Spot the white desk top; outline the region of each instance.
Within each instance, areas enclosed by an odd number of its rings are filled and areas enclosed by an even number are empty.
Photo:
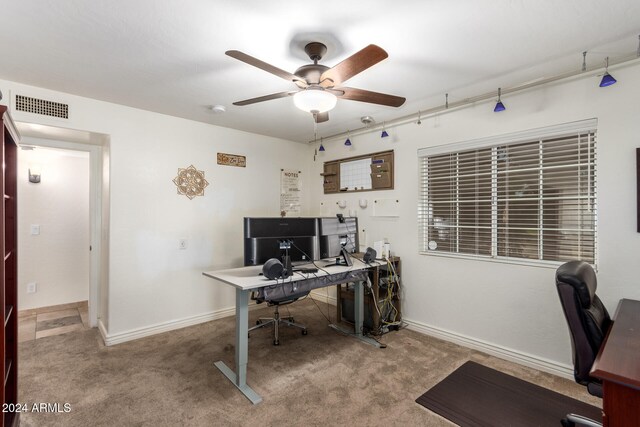
[[[251,266],[221,270],[203,272],[203,275],[223,282],[227,284],[243,290],[255,289],[295,281],[304,280],[310,277],[317,277],[326,276],[327,273],[319,269],[318,272],[309,274],[301,274],[295,273],[291,276],[285,279],[273,280],[268,279],[261,275],[262,269],[262,265]],[[332,259],[316,261],[316,264],[324,269],[330,274],[367,269],[368,265],[355,258],[351,257],[353,266],[334,266],[324,267],[324,265],[336,259]],[[299,268],[306,267],[314,267],[313,263],[302,266],[295,266]]]

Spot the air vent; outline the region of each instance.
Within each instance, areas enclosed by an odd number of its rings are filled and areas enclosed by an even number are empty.
[[[68,104],[67,104],[29,97],[21,95],[16,95],[16,110],[31,113],[39,114],[52,117],[68,119]]]

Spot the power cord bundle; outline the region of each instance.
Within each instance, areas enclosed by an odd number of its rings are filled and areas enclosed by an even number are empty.
[[[383,347],[387,347],[375,337],[381,335],[391,327],[402,328],[402,322],[397,320],[398,310],[393,301],[395,295],[399,301],[400,295],[400,278],[397,273],[394,263],[387,259],[386,266],[388,271],[386,293],[382,302],[381,306],[379,306],[379,301],[375,301],[373,305],[377,311],[380,321],[379,329],[375,331],[366,331],[363,325],[361,333],[378,342]],[[290,240],[291,245],[305,255],[318,270],[322,271],[328,275],[332,274],[319,265],[303,250]],[[326,316],[313,297],[311,299],[318,310],[329,323],[332,323],[330,313],[330,306],[328,303]],[[370,266],[383,266],[384,264],[376,260],[367,262],[353,254],[348,254],[352,257]],[[373,296],[371,280],[367,277],[367,286]],[[347,230],[347,242],[350,242],[348,225],[344,223]],[[317,278],[325,277],[312,273],[306,273],[314,276]],[[328,288],[326,288],[326,299],[328,300]],[[308,277],[301,273],[293,271],[304,277]]]
[[[387,257],[386,264],[388,274],[386,278],[386,295],[378,294],[379,297],[384,296],[383,300],[375,301],[373,304],[380,320],[379,325],[377,330],[372,330],[371,333],[375,335],[381,335],[391,329],[400,329],[403,325],[402,321],[397,319],[399,313],[394,300],[394,296],[399,302],[400,298],[400,291],[401,283],[393,262]],[[373,296],[374,296],[371,283],[368,280],[368,286]]]

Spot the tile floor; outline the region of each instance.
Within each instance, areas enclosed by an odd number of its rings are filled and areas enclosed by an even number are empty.
[[[27,310],[19,312],[18,324],[19,330],[18,332],[19,342],[34,340],[45,337],[62,334],[89,328],[88,315],[88,306],[86,301],[82,302]]]

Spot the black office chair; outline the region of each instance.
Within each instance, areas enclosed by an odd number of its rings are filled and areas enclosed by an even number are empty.
[[[275,306],[274,317],[272,318],[259,318],[256,322],[256,326],[250,327],[249,332],[273,324],[274,326],[274,336],[273,345],[279,345],[279,329],[280,323],[299,328],[302,330],[302,335],[307,335],[307,327],[301,324],[295,323],[294,318],[290,316],[286,317],[280,317],[279,310],[280,306],[291,304],[299,299],[307,296],[309,293],[308,291],[303,293],[290,296],[283,299],[275,300],[266,300],[254,294],[251,299],[255,299],[258,304],[266,302],[268,306]]]
[[[589,374],[597,354],[604,340],[611,323],[610,316],[601,301],[596,295],[597,282],[596,275],[593,269],[588,263],[580,261],[570,261],[559,267],[556,272],[556,285],[565,316],[568,324],[572,343],[572,347],[575,381],[580,384],[586,386],[589,394],[602,398],[602,385],[599,380],[590,376]],[[576,414],[569,414],[561,422],[564,427],[575,425],[601,426],[601,423]]]

